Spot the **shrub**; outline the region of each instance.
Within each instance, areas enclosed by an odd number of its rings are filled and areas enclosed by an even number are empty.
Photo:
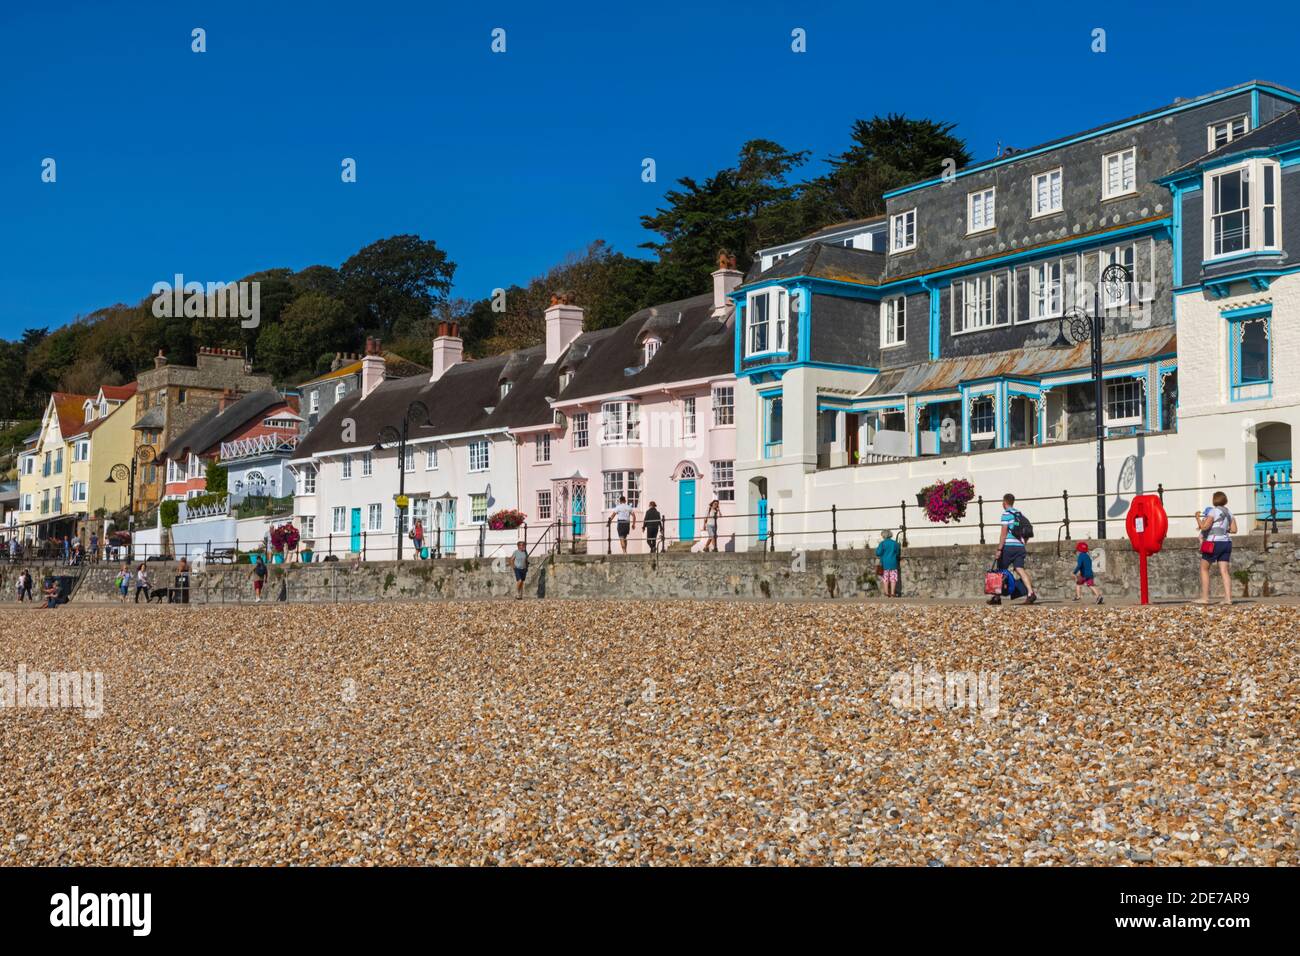
[[[179,516],[179,502],[174,500],[168,500],[161,503],[159,507],[159,512],[163,528],[170,528],[177,523]]]
[[[922,488],[918,496],[922,500],[925,513],[931,522],[947,524],[965,518],[967,504],[974,498],[975,490],[973,484],[965,479],[955,479],[945,482],[938,482]]]

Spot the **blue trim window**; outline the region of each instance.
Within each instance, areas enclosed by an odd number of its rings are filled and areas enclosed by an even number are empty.
[[[788,347],[789,296],[785,288],[774,287],[749,294],[746,312],[746,357],[774,354],[787,354]]]
[[[1204,248],[1205,260],[1216,260],[1251,254],[1274,254],[1279,248],[1278,196],[1279,166],[1275,161],[1255,159],[1222,171],[1206,173],[1205,183],[1207,224]]]
[[[1231,397],[1235,401],[1267,397],[1271,395],[1272,380],[1270,338],[1271,312],[1229,320]]]
[[[1105,383],[1105,422],[1107,434],[1134,434],[1145,430],[1145,400],[1144,379],[1134,376],[1123,376],[1107,379]]]
[[[783,397],[780,391],[762,395],[763,421],[763,443],[764,459],[779,458],[782,454],[783,432]]]
[[[996,415],[993,395],[989,394],[973,398],[970,404],[970,436],[972,441],[992,439],[996,437]]]

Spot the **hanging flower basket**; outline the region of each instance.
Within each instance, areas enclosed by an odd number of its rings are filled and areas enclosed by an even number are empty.
[[[290,522],[279,526],[272,527],[270,535],[272,550],[276,552],[292,551],[298,544],[300,536],[299,532]]]
[[[492,530],[511,530],[519,528],[525,521],[526,517],[521,511],[514,509],[501,509],[488,517],[488,527]]]
[[[918,503],[925,511],[926,515],[931,522],[948,524],[953,521],[960,521],[965,517],[967,505],[974,498],[975,490],[972,483],[964,479],[954,479],[946,482],[938,482],[925,487],[918,492]]]

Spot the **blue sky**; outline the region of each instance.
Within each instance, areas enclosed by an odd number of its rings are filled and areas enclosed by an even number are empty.
[[[1299,87],[1295,9],[1283,5],[1233,24],[1223,4],[1043,5],[1040,12],[998,4],[579,3],[529,4],[181,2],[2,4],[0,19],[0,336],[14,338],[29,326],[56,327],[106,304],[137,301],[178,271],[197,281],[233,280],[261,268],[340,263],[364,243],[407,231],[435,240],[458,264],[455,293],[472,298],[532,277],[598,237],[631,254],[649,236],[638,224],[680,175],[703,177],[733,162],[743,141],[762,136],[823,158],[844,148],[852,120],[890,111],[956,122],[976,159],[989,157],[999,141],[1021,147],[1255,77]],[[340,181],[342,158],[357,159],[357,183]],[[491,30],[506,29],[507,53],[491,53]],[[206,29],[207,53],[190,52],[194,27]],[[806,30],[807,53],[791,52],[791,30]],[[57,183],[41,183],[41,162],[57,161]],[[1106,29],[1107,52],[1091,52],[1092,30]],[[656,159],[657,183],[640,179],[645,156]]]

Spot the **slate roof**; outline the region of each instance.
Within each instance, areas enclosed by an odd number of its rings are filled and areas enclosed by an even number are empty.
[[[1222,89],[1189,98],[1179,98],[1175,102],[1156,107],[1128,117],[1103,123],[1089,129],[1068,134],[1028,147],[1014,149],[1012,153],[970,163],[959,170],[963,174],[976,171],[984,167],[1010,159],[1016,158],[1021,154],[1050,149],[1070,141],[1100,133],[1117,126],[1141,121],[1176,107],[1188,107],[1210,98],[1245,90],[1255,85],[1263,86],[1294,95],[1300,95],[1296,90],[1270,81],[1254,79]],[[937,184],[939,180],[927,178],[885,192],[886,199],[904,192],[929,185]]]
[[[178,459],[183,457],[187,451],[202,453],[213,447],[254,418],[274,407],[285,403],[285,399],[276,389],[262,389],[243,396],[222,411],[214,408],[169,443],[160,454],[160,459]]]
[[[573,366],[575,375],[560,397],[564,400],[617,393],[646,386],[704,378],[730,373],[734,368],[734,313],[730,310],[723,320],[712,317],[713,295],[709,293],[682,300],[653,306],[639,311],[622,324],[587,342],[581,336],[568,351],[589,347],[589,353],[583,357],[565,355],[558,364],[561,368]],[[661,346],[649,364],[642,367],[642,341],[650,333],[661,339]]]
[[[412,437],[460,434],[548,425],[554,420],[550,400],[610,394],[636,388],[729,373],[733,365],[733,318],[729,312],[724,322],[712,317],[712,294],[641,309],[618,327],[581,333],[555,364],[545,365],[545,347],[541,345],[454,365],[434,384],[422,376],[384,380],[364,401],[358,389],[334,405],[298,446],[296,459],[345,449],[366,450],[373,448],[384,425],[399,426],[411,401],[420,400],[430,409],[431,425],[413,430]],[[663,342],[652,363],[641,368],[641,338],[652,330]],[[344,442],[342,422],[350,417],[355,423],[354,441]],[[558,384],[562,371],[573,371],[573,378],[561,394]],[[500,397],[501,380],[510,380],[511,387],[505,398]]]
[[[883,276],[886,256],[883,252],[851,248],[839,245],[830,245],[814,242],[792,255],[782,259],[763,271],[753,268],[745,278],[744,286],[762,280],[789,278],[804,275],[860,284],[878,283]]]
[[[1034,378],[1047,374],[1090,367],[1090,343],[1084,342],[1065,349],[1046,347],[1018,349],[983,355],[937,360],[882,372],[867,389],[864,397],[889,396],[955,389],[960,383],[1005,376]],[[1147,359],[1174,353],[1176,349],[1176,334],[1172,328],[1167,326],[1103,338],[1103,364],[1110,364]]]
[[[133,424],[132,428],[137,430],[154,429],[162,429],[165,425],[165,418],[164,409],[160,406],[154,405],[144,412],[144,414]]]
[[[1300,142],[1300,110],[1294,109],[1277,117],[1236,139],[1178,168],[1163,179],[1197,168],[1203,164],[1228,156],[1260,149],[1265,149]]]

